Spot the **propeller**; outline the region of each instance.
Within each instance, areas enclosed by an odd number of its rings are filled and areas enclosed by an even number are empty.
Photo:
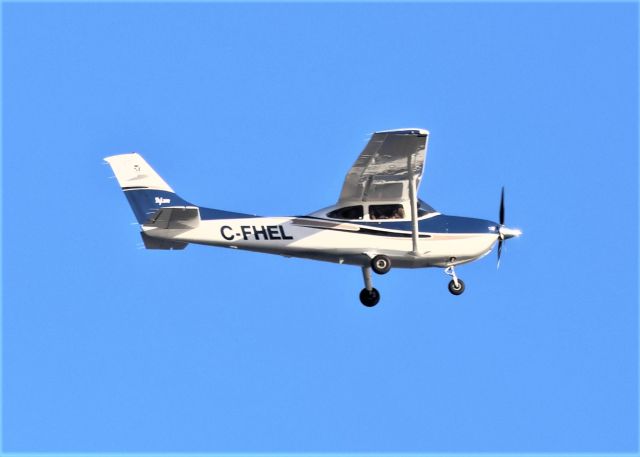
[[[497,270],[500,265],[500,261],[504,236],[502,232],[502,229],[504,225],[505,219],[504,196],[504,186],[502,186],[500,202],[499,217],[499,237],[497,253]]]
[[[510,238],[519,236],[523,233],[517,229],[510,229],[505,226],[505,217],[504,194],[504,187],[503,185],[501,192],[499,215],[498,241],[497,258],[497,268],[499,268],[502,249],[503,245],[503,241]]]

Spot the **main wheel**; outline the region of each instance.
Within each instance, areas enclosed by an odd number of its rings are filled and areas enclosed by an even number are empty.
[[[378,274],[385,274],[390,270],[391,266],[391,261],[387,256],[383,255],[377,255],[372,259],[371,264],[371,269]]]
[[[368,290],[365,287],[360,293],[359,297],[361,302],[364,306],[371,307],[375,306],[380,300],[380,295],[377,289],[373,288],[370,290]]]
[[[465,289],[465,285],[463,281],[460,279],[458,279],[458,286],[456,287],[454,280],[451,280],[448,285],[448,288],[451,294],[455,295],[459,295],[463,293]]]

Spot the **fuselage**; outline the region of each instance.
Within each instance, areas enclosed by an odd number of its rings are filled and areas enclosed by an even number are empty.
[[[260,217],[245,215],[229,218],[220,218],[219,214],[209,216],[203,211],[196,227],[185,229],[171,229],[142,226],[145,233],[150,236],[169,240],[252,251],[356,265],[367,265],[373,256],[381,254],[388,256],[396,267],[410,268],[429,267],[445,267],[469,262],[488,254],[498,238],[498,224],[488,220],[444,215],[439,213],[431,213],[418,220],[419,234],[417,255],[413,250],[411,220],[333,220],[315,215],[291,217]]]

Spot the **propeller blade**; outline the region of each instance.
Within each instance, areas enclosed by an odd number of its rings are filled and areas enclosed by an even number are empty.
[[[499,232],[498,244],[497,255],[497,269],[499,269],[502,249],[502,245],[504,238],[502,233],[502,229],[504,225],[505,219],[504,196],[504,186],[502,186],[500,202],[499,217],[499,225],[500,223]]]
[[[500,207],[499,218],[499,222],[501,226],[504,225],[505,221],[505,217],[504,198],[504,185],[502,188],[501,194]]]

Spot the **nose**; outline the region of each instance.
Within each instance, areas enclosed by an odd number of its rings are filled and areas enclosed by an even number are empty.
[[[518,229],[511,229],[505,226],[500,226],[499,231],[500,238],[503,240],[509,239],[514,237],[518,237],[522,235],[522,231]]]

